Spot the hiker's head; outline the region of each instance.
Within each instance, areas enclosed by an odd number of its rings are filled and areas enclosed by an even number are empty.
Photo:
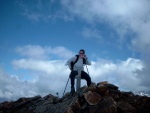
[[[85,54],[85,50],[81,49],[79,52],[79,54]]]
[[[79,52],[79,55],[82,56],[85,54],[85,50],[81,49]]]

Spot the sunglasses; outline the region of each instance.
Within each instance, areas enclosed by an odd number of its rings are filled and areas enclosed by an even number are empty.
[[[83,54],[85,53],[81,53],[79,54]]]

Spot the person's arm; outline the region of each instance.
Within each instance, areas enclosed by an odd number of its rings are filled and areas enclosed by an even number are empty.
[[[85,59],[86,63],[85,61],[86,65],[91,65],[91,61],[89,61],[87,56],[85,54],[84,57]]]
[[[86,58],[86,63],[87,65],[91,65],[91,61],[88,60],[88,58]]]
[[[73,60],[74,62],[76,57],[73,57],[69,59],[66,63],[66,66],[67,64],[70,69],[71,69],[71,63]]]

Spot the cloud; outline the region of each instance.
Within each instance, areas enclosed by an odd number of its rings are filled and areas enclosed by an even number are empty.
[[[47,60],[42,60],[26,59],[20,59],[18,60],[14,60],[12,63],[15,67],[16,68],[20,69],[19,68],[35,71],[37,72],[41,72],[46,75],[55,75],[56,73],[56,68],[58,72],[59,71],[65,70],[65,61],[57,60],[45,61]],[[67,71],[63,71],[65,72]]]
[[[48,23],[57,18],[62,18],[62,17],[67,20],[67,18],[68,18],[66,14],[64,14],[61,10],[60,2],[55,0],[41,0],[30,2],[26,2],[22,0],[21,1],[17,1],[16,4],[16,6],[20,8],[20,11],[21,15],[22,15],[33,22],[44,22]],[[63,17],[64,16],[66,17]]]
[[[114,36],[118,39],[119,43],[116,43],[122,46],[123,44],[127,44],[126,47],[130,47],[131,51],[135,52],[140,53],[142,62],[144,63],[144,69],[140,71],[139,71],[138,75],[141,79],[140,83],[142,85],[146,84],[149,88],[150,84],[146,79],[143,78],[149,78],[149,67],[150,63],[149,61],[150,55],[149,50],[150,52],[150,37],[149,39],[150,33],[149,31],[150,27],[150,1],[148,0],[139,1],[135,0],[120,0],[116,1],[102,0],[85,0],[87,1],[81,0],[77,0],[73,1],[67,0],[62,0],[62,6],[63,4],[66,9],[66,13],[67,12],[71,15],[85,21],[85,22],[89,23],[89,26],[95,26],[95,29],[99,32],[101,29],[96,28],[96,26],[101,25],[102,23],[107,27],[111,28],[113,31]],[[82,34],[86,37],[90,37],[95,31],[89,30],[90,34],[85,33],[88,30],[84,30]],[[101,37],[103,38],[103,34]],[[95,38],[93,35],[93,39]],[[114,41],[117,42],[117,40]]]
[[[15,60],[14,59],[12,63],[15,68],[20,69],[31,70],[29,71],[36,73],[33,75],[37,75],[36,80],[39,85],[36,86],[43,88],[45,86],[42,84],[54,83],[50,85],[56,86],[59,91],[62,91],[63,87],[58,85],[57,83],[60,83],[64,85],[67,79],[69,73],[69,69],[65,66],[66,60],[60,60],[48,59],[50,60],[44,59],[36,59],[31,56],[30,53],[35,53],[30,50],[34,50],[38,51],[37,47],[41,49],[38,50],[45,50],[48,52],[39,52],[42,53],[49,54],[53,55],[53,54],[57,56],[57,55],[62,57],[64,55],[63,53],[69,54],[71,55],[67,58],[69,58],[73,56],[69,53],[74,53],[64,47],[53,47],[55,48],[36,46],[31,45],[29,46],[22,46],[19,52],[17,53],[29,56],[29,58],[23,58]],[[91,77],[95,83],[100,81],[107,80],[111,83],[113,83],[117,84],[120,88],[128,90],[140,91],[141,90],[148,90],[150,86],[148,82],[144,83],[142,82],[147,81],[147,80],[143,74],[139,74],[142,73],[146,69],[144,64],[141,60],[132,58],[129,58],[125,61],[117,61],[115,62],[103,59],[101,59],[92,62],[92,66],[88,66]],[[52,91],[52,89],[47,87],[44,91],[48,90],[50,91],[54,92],[55,87]],[[127,85],[126,81],[130,81]],[[39,81],[45,81],[45,83],[41,82]],[[41,57],[46,55],[38,55],[41,56]],[[25,54],[21,53],[25,51]],[[85,81],[83,85],[86,85]],[[28,49],[25,48],[27,47]],[[149,72],[148,70],[147,73]]]
[[[100,31],[96,30],[98,29],[92,28],[83,28],[82,33],[83,36],[87,38],[91,38],[94,39],[94,38],[100,41],[101,39],[102,41],[102,37]]]
[[[136,49],[139,42],[142,40],[142,43],[137,47],[140,47],[140,51],[143,47],[145,48],[144,44],[146,43],[150,46],[148,37],[149,36],[149,32],[147,32],[150,27],[150,9],[149,4],[150,6],[150,1],[148,0],[139,1],[135,0],[120,0],[116,1],[102,0],[74,0],[76,1],[65,0],[57,1],[49,0],[41,1],[43,0],[39,0],[33,3],[27,3],[23,1],[18,1],[17,4],[22,10],[22,14],[31,20],[37,22],[41,21],[48,22],[53,19],[63,19],[67,21],[73,20],[77,17],[82,20],[83,20],[87,23],[89,23],[96,25],[103,23],[105,23],[108,27],[112,27],[112,29],[119,35],[115,37],[118,37],[119,41],[126,41],[129,37],[126,35],[131,35],[130,39],[132,43],[133,49],[135,48]],[[100,33],[99,29],[93,28],[94,29],[89,31],[95,36],[93,36],[94,38],[101,37],[101,35],[96,35]],[[86,37],[90,37],[91,35],[86,33],[87,29],[85,29],[82,34]],[[144,42],[143,39],[148,40],[148,41]]]
[[[150,7],[149,9],[150,1],[148,0],[141,1],[131,0],[133,1],[127,0],[112,1],[106,0],[92,0],[94,1],[88,0],[87,1],[81,0],[72,1],[68,0],[62,0],[62,3],[69,13],[75,17],[77,16],[79,18],[84,20],[88,23],[98,24],[101,23],[107,23],[109,27],[111,26],[115,30],[116,30],[120,37],[121,38],[126,38],[125,35],[129,32],[133,32],[137,33],[142,30],[146,25],[149,29],[149,27],[150,26],[145,24],[150,22],[150,13],[149,15]],[[139,27],[142,26],[143,28]]]
[[[34,88],[33,83],[31,83],[27,81],[20,81],[17,76],[13,76],[9,75],[6,73],[0,68],[0,98],[4,98],[8,100],[14,100],[20,97],[29,97],[35,95],[36,95]]]
[[[69,58],[73,56],[74,56],[74,54],[76,53],[72,52],[66,48],[61,46],[57,46],[57,47],[49,49],[49,53],[52,54],[56,55],[62,58]]]
[[[17,48],[18,52],[23,58],[13,60],[12,65],[20,71],[22,70],[29,71],[29,75],[28,76],[34,76],[33,78],[28,80],[28,81],[19,79],[19,75],[15,74],[14,76],[6,74],[1,68],[0,71],[0,98],[13,99],[17,99],[21,97],[28,97],[38,95],[44,96],[50,93],[54,95],[55,95],[57,91],[61,97],[62,95],[69,76],[70,71],[68,67],[66,66],[65,65],[66,60],[57,60],[49,59],[51,60],[43,59],[33,59],[34,55],[30,55],[34,49],[34,47],[36,51],[40,50],[40,52],[39,51],[41,57],[45,56],[46,52],[41,52],[45,50],[49,51],[49,48],[48,50],[44,47],[39,46],[35,46],[29,45],[31,46],[24,46]],[[139,77],[138,74],[139,71],[143,70],[144,66],[142,62],[139,59],[129,58],[127,60],[123,61],[115,61],[117,62],[109,61],[104,59],[100,59],[97,61],[92,61],[92,65],[87,67],[89,71],[92,81],[96,83],[97,83],[101,81],[107,81],[110,83],[117,85],[120,89],[129,91],[133,91],[149,90],[150,87],[145,84],[141,84],[141,81],[147,80],[143,77]],[[70,81],[67,86],[66,92],[70,92]],[[82,80],[82,86],[86,84],[85,80]],[[55,52],[50,49],[51,54],[52,53],[56,53]],[[57,51],[57,47],[53,47],[56,48],[53,50]],[[66,53],[71,51],[66,49],[67,51]],[[38,53],[39,52],[34,53],[37,55]],[[87,71],[86,68],[85,66],[85,71]],[[24,73],[23,76],[26,76]],[[59,51],[62,49],[58,49]],[[64,49],[61,50],[64,51]]]
[[[95,82],[98,82],[103,80],[107,80],[111,82],[111,83],[115,83],[119,84],[119,86],[124,87],[125,83],[126,84],[125,80],[132,81],[131,84],[135,83],[134,87],[140,83],[140,79],[137,78],[137,72],[142,70],[143,69],[143,65],[141,61],[137,59],[130,58],[125,61],[119,61],[116,63],[112,63],[114,62],[102,59],[98,60],[100,61],[92,62],[92,66],[90,66],[88,67],[92,78]],[[67,67],[65,67],[65,62],[67,61],[61,60],[52,60],[48,61],[44,60],[26,59],[18,59],[20,60],[15,60],[11,63],[17,68],[20,69],[24,69],[36,72],[39,77],[42,75],[42,77],[49,77],[50,80],[55,81],[59,81],[59,77],[60,78],[64,80],[68,79],[67,78],[66,76],[67,74],[68,76],[69,71]],[[128,87],[126,87],[126,88],[131,90],[133,85],[129,84],[128,83]],[[134,88],[134,90],[138,90],[139,89]],[[65,77],[66,77],[65,79],[62,78]],[[59,73],[60,71],[61,73],[61,74]],[[40,75],[38,74],[39,72],[40,74]],[[86,68],[85,69],[86,71]]]
[[[28,45],[24,46],[18,46],[15,50],[15,51],[23,56],[33,58],[39,59],[37,58],[44,59],[48,58],[47,51],[48,48],[42,48],[41,46],[35,45]]]
[[[131,52],[135,52],[140,53],[143,58],[144,62],[147,63],[147,60],[145,60],[145,57],[150,57],[148,53],[146,52],[150,50],[150,32],[148,31],[150,28],[150,9],[149,4],[150,6],[150,1],[148,0],[139,1],[135,0],[121,0],[117,1],[101,0],[92,0],[94,1],[89,0],[83,1],[85,0],[77,0],[73,1],[67,0],[62,0],[61,3],[63,8],[63,12],[64,12],[71,18],[79,18],[77,19],[85,22],[83,23],[89,23],[82,29],[81,33],[83,37],[87,38],[96,39],[96,42],[104,42],[105,44],[114,45],[112,46],[119,48],[117,49],[124,48],[128,48]],[[145,67],[149,66],[149,64],[145,64]],[[147,76],[149,75],[144,75]]]
[[[141,61],[139,59],[129,58],[125,61],[118,61],[115,63],[114,63],[111,61],[106,60],[102,59],[96,62],[93,62],[91,67],[89,67],[89,70],[92,76],[93,80],[97,82],[102,81],[107,81],[111,83],[113,83],[119,86],[121,89],[126,90],[133,90],[138,91],[142,90],[143,87],[148,90],[148,88],[144,86],[140,86],[140,81],[142,80],[138,78],[137,75],[137,71],[139,71],[143,69],[143,65]],[[126,82],[127,80],[128,82],[128,83]]]
[[[39,59],[46,59],[51,58],[55,56],[56,58],[56,56],[61,58],[65,58],[64,59],[72,57],[72,56],[75,54],[64,47],[60,46],[58,46],[53,48],[49,46],[50,47],[42,47],[38,45],[27,45],[23,46],[18,46],[15,50],[16,52],[23,56],[28,58]]]
[[[114,32],[115,37],[119,38],[120,43],[125,42],[130,39],[133,49],[134,49],[139,52],[143,52],[141,50],[145,49],[145,44],[149,46],[150,45],[150,41],[148,37],[149,35],[148,29],[150,28],[150,9],[149,4],[150,6],[150,1],[148,0],[139,1],[135,0],[121,0],[117,1],[101,0],[92,0],[94,1],[88,0],[74,0],[76,1],[64,0],[59,1],[47,0],[43,1],[39,0],[31,4],[32,3],[27,3],[22,1],[18,1],[17,4],[22,10],[22,14],[32,21],[38,22],[42,21],[47,22],[51,21],[53,19],[63,19],[66,21],[74,21],[77,16],[80,19],[85,21],[86,23],[90,23],[89,26],[94,25],[95,27],[95,28],[90,29],[85,28],[84,27],[82,32],[83,36],[88,37],[98,38],[98,39],[102,40],[102,34],[100,33],[100,29],[96,28],[97,25],[103,24],[108,25],[104,27],[111,27]],[[89,30],[91,34],[88,33]]]
[[[23,59],[18,59],[20,60],[15,60],[12,62],[13,66],[19,70],[23,69],[28,70],[30,70],[31,73],[34,73],[35,78],[34,76],[32,83],[34,80],[34,85],[37,90],[35,93],[43,96],[50,93],[54,95],[58,92],[60,93],[60,96],[62,96],[62,93],[65,86],[66,80],[68,79],[69,75],[69,70],[65,64],[66,61],[64,59],[63,61],[59,60],[53,60],[49,61],[43,60]],[[32,75],[33,74],[29,75],[32,76]]]
[[[25,80],[19,80],[18,77],[20,75],[10,75],[6,74],[0,67],[0,98],[5,98],[5,100],[15,100],[22,97],[30,97],[38,95],[44,96],[48,94],[51,94],[56,95],[56,92],[61,92],[61,96],[63,91],[63,90],[65,86],[65,83],[68,77],[68,73],[66,74],[64,74],[64,71],[62,74],[58,73],[49,75],[44,73],[47,73],[42,71],[44,70],[41,70],[41,73],[39,74],[40,71],[36,71],[31,69],[29,69],[35,72],[37,77],[36,77],[37,79],[27,81]]]

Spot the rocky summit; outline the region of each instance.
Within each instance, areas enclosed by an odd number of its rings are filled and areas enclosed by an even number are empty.
[[[50,94],[44,97],[38,96],[37,96],[30,98],[21,98],[16,101],[7,102],[7,101],[0,104],[0,113],[150,113],[150,97],[136,95],[131,92],[121,92],[118,87],[105,81],[104,82],[94,83],[89,87],[83,86],[85,87],[81,87],[79,91],[72,95],[70,93],[66,93],[62,98],[59,98]]]

